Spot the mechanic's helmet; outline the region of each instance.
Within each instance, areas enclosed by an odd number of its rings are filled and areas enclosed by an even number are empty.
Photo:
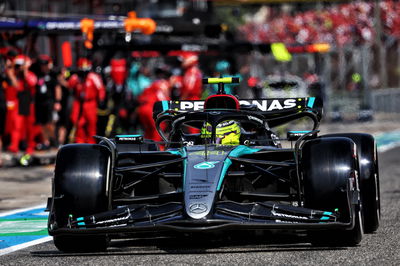
[[[20,67],[24,65],[25,66],[28,68],[31,66],[31,59],[27,56],[23,55],[19,54],[21,55],[17,55],[13,60],[13,66],[16,67]]]
[[[227,120],[222,122],[217,125],[215,134],[216,138],[216,144],[229,145],[239,145],[240,141],[241,131],[239,123],[233,120]],[[211,138],[212,134],[212,128],[211,124],[207,122],[203,127],[201,130],[201,137],[204,138]]]
[[[77,64],[78,69],[84,71],[90,71],[92,67],[92,63],[89,59],[85,58],[79,58]]]
[[[229,62],[225,60],[221,60],[216,63],[215,69],[216,71],[222,73],[220,72],[225,72],[229,70],[230,66],[230,63]]]
[[[37,61],[39,64],[40,65],[46,65],[51,69],[53,66],[53,62],[50,56],[44,54],[39,56]]]
[[[189,54],[185,54],[180,57],[181,63],[182,61],[182,66],[183,68],[187,68],[192,66],[198,64],[198,56],[196,54],[192,53],[187,53]]]

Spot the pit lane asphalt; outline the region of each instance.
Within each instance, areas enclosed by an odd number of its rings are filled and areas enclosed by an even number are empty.
[[[307,243],[301,242],[307,240],[303,237],[280,235],[266,236],[262,239],[251,236],[245,237],[241,236],[233,240],[223,240],[219,241],[208,238],[202,240],[197,243],[190,239],[182,240],[122,240],[114,241],[108,251],[104,253],[82,254],[65,254],[58,252],[51,241],[46,243],[21,250],[0,257],[0,265],[190,265],[264,265],[268,264],[279,265],[398,265],[400,258],[400,210],[399,206],[400,200],[400,168],[398,167],[400,155],[400,148],[395,148],[379,154],[382,209],[382,215],[381,226],[375,234],[365,235],[363,240],[359,246],[348,248],[316,248]]]

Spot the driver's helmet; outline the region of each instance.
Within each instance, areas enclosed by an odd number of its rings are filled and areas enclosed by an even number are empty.
[[[217,125],[215,134],[216,138],[216,144],[229,145],[239,145],[240,141],[241,131],[239,123],[233,120],[227,120],[222,122]],[[211,138],[212,134],[212,127],[210,123],[206,122],[202,128],[201,131],[201,137],[204,138]]]

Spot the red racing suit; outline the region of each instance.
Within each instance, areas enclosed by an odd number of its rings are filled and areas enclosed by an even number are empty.
[[[143,92],[138,98],[140,105],[138,111],[139,120],[145,132],[144,137],[147,139],[151,139],[155,141],[161,141],[161,138],[156,129],[155,122],[153,118],[153,106],[155,102],[160,101],[166,100],[170,100],[170,85],[168,81],[163,79],[154,81],[148,88],[146,88]]]
[[[184,100],[198,100],[201,98],[202,90],[202,74],[199,68],[195,65],[194,65],[187,68],[183,76],[182,85],[181,99]]]
[[[202,92],[202,74],[200,70],[197,66],[198,65],[193,65],[189,67],[188,67],[185,72],[183,76],[182,83],[182,88],[181,99],[184,100],[198,100],[201,98]],[[199,131],[198,131],[193,128],[192,128],[188,131],[192,134],[199,133]]]
[[[93,137],[96,133],[97,127],[97,111],[98,101],[102,101],[105,100],[106,92],[104,85],[100,76],[96,73],[90,72],[82,83],[77,74],[75,74],[69,79],[68,84],[70,88],[74,90],[74,98],[71,113],[71,122],[76,126],[75,141],[77,143],[96,143]]]
[[[112,59],[110,63],[111,68],[111,72],[110,75],[115,85],[123,85],[125,82],[127,75],[126,63],[126,59]]]
[[[34,103],[33,101],[35,93],[35,89],[37,82],[37,78],[35,74],[29,71],[27,71],[23,78],[17,78],[17,86],[8,85],[6,88],[6,102],[7,106],[6,123],[6,133],[10,134],[10,144],[8,147],[8,151],[15,153],[19,151],[19,144],[22,139],[26,138],[27,146],[26,153],[30,154],[33,153],[35,147],[34,134],[35,130],[34,126],[35,122],[35,116]]]

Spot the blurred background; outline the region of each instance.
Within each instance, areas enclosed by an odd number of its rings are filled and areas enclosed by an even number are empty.
[[[225,1],[221,0],[152,0],[146,1],[124,0],[34,0],[0,0],[0,72],[1,76],[0,99],[0,135],[2,142],[3,157],[14,158],[18,164],[27,165],[34,163],[32,155],[39,151],[51,151],[63,144],[73,142],[92,142],[94,134],[111,137],[116,134],[139,133],[148,138],[159,140],[152,121],[152,104],[158,100],[201,99],[216,92],[215,86],[201,87],[201,77],[238,76],[242,82],[236,86],[228,86],[226,90],[242,99],[311,96],[323,99],[325,116],[323,123],[330,125],[378,121],[398,122],[400,95],[400,2],[391,0],[372,1],[250,0]],[[44,156],[39,162],[52,160]]]

